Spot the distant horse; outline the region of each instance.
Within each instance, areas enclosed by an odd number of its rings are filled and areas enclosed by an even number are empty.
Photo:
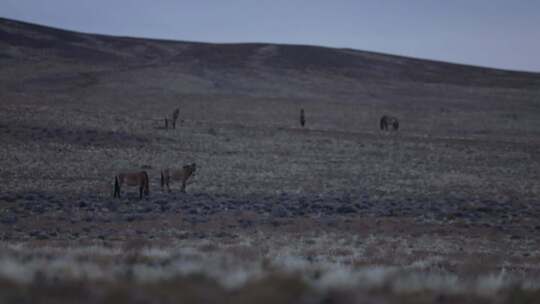
[[[172,115],[172,124],[174,130],[176,127],[176,123],[179,117],[179,109],[177,109],[179,108],[175,109]]]
[[[120,198],[121,191],[121,187],[125,184],[128,186],[139,186],[139,198],[142,199],[143,193],[147,196],[149,195],[149,180],[148,175],[146,171],[141,171],[139,172],[127,172],[119,173],[116,177],[115,175],[114,192],[113,197],[117,197]]]
[[[388,131],[388,126],[391,126],[394,131],[397,131],[399,128],[399,122],[397,118],[396,117],[384,115],[384,116],[381,117],[380,122],[380,129]]]
[[[169,186],[170,182],[175,181],[181,181],[182,185],[181,192],[185,192],[186,184],[189,178],[193,175],[196,170],[196,164],[195,163],[183,166],[182,169],[172,169],[168,168],[161,171],[161,188],[163,192],[165,184],[169,192],[171,191]]]

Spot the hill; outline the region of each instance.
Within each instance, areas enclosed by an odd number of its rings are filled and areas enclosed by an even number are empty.
[[[110,106],[117,104],[128,105],[142,101],[147,110],[156,111],[162,106],[178,104],[198,118],[203,119],[201,112],[208,113],[206,119],[217,119],[221,116],[237,116],[232,120],[257,123],[263,121],[279,123],[284,115],[289,121],[289,106],[295,118],[298,106],[309,107],[308,113],[316,119],[319,128],[344,130],[373,127],[375,118],[385,111],[410,118],[409,128],[439,130],[444,127],[446,131],[456,134],[463,132],[464,121],[468,131],[484,133],[486,120],[496,128],[512,126],[522,131],[539,130],[537,115],[540,111],[540,74],[490,69],[388,55],[362,51],[311,46],[254,43],[238,44],[219,44],[158,40],[86,34],[51,28],[12,20],[0,19],[0,96],[4,101],[29,102],[53,99],[57,102]],[[250,112],[250,117],[238,116],[242,112]],[[261,108],[267,118],[260,118]],[[148,103],[155,104],[157,108],[148,107]],[[515,125],[518,118],[522,124]],[[222,113],[233,109],[233,113]],[[284,107],[276,107],[276,102]]]

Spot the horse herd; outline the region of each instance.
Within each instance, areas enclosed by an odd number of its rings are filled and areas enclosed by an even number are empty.
[[[147,171],[138,171],[136,172],[122,172],[115,176],[114,183],[114,190],[113,197],[116,198],[116,197],[120,198],[121,193],[121,189],[124,185],[129,186],[137,186],[139,189],[139,199],[142,199],[143,195],[149,196],[149,177]],[[174,169],[168,168],[161,171],[160,179],[161,181],[161,189],[163,192],[165,185],[170,193],[170,182],[180,181],[182,184],[181,192],[185,192],[186,184],[189,178],[193,175],[196,170],[196,164],[192,163],[191,165],[185,165],[180,169]]]
[[[116,198],[116,197],[120,198],[121,193],[121,189],[124,185],[129,186],[139,186],[139,198],[142,199],[143,195],[149,196],[149,177],[147,171],[138,171],[136,172],[122,172],[115,176],[113,197]],[[180,169],[173,169],[169,168],[161,170],[160,178],[161,182],[161,189],[163,192],[165,185],[170,193],[170,183],[178,181],[182,183],[181,191],[185,193],[186,183],[188,180],[194,173],[196,169],[196,164],[194,163],[190,165],[185,165]],[[397,131],[399,128],[399,122],[397,118],[392,116],[385,115],[380,118],[380,129],[384,131],[391,130]],[[304,109],[301,109],[300,116],[300,123],[303,128],[306,122]],[[177,117],[178,119],[178,110],[175,110],[173,117],[173,126],[175,126]]]

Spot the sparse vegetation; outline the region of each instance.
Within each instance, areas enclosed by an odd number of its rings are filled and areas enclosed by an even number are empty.
[[[337,296],[352,292],[357,299],[368,298],[377,294],[405,299],[424,294],[428,300],[433,298],[429,294],[456,299],[475,298],[481,301],[492,301],[498,299],[509,299],[498,303],[511,303],[516,299],[532,299],[540,286],[536,284],[540,270],[524,275],[516,264],[504,263],[484,272],[456,270],[455,265],[466,264],[467,258],[443,258],[439,256],[420,257],[412,251],[405,253],[400,249],[386,255],[387,260],[378,264],[371,264],[373,258],[362,253],[373,244],[386,246],[394,242],[410,242],[410,240],[369,238],[362,242],[347,240],[335,241],[335,235],[325,235],[311,238],[306,243],[304,235],[299,238],[259,234],[255,237],[242,237],[231,243],[208,247],[209,240],[180,242],[173,246],[150,247],[137,245],[121,248],[115,246],[39,247],[24,245],[7,245],[0,249],[0,271],[4,300],[25,298],[26,290],[38,293],[43,289],[56,288],[55,296],[64,301],[76,299],[85,294],[95,301],[101,301],[109,297],[119,297],[118,301],[128,302],[146,298],[175,299],[186,297],[186,301],[199,301],[208,297],[212,302],[227,299],[235,303],[249,303],[262,297],[270,303],[298,301],[321,302],[328,298],[334,298],[340,304],[348,301]],[[413,241],[411,245],[417,249],[429,249],[432,245]],[[248,246],[263,240],[264,249]],[[91,287],[105,287],[101,292],[91,291]],[[248,250],[253,252],[238,255],[239,250]],[[68,290],[71,285],[80,287]]]

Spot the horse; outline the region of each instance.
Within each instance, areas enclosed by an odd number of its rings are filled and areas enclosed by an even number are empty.
[[[168,168],[161,171],[161,187],[163,192],[165,184],[169,192],[171,192],[169,185],[171,181],[181,181],[182,185],[181,192],[185,193],[186,183],[191,176],[193,175],[196,170],[196,164],[192,163],[191,165],[185,165],[180,169],[172,169]]]
[[[380,129],[388,131],[388,126],[391,125],[393,130],[396,131],[399,129],[399,122],[397,118],[392,116],[383,115],[380,120]]]
[[[300,123],[302,127],[304,127],[306,122],[305,116],[305,112],[303,108],[300,111]]]
[[[142,199],[143,193],[147,196],[149,195],[149,179],[148,175],[146,171],[141,171],[139,172],[122,172],[115,176],[114,188],[114,192],[113,197],[116,198],[116,197],[120,198],[121,191],[121,187],[125,184],[128,186],[139,186],[139,199]]]
[[[174,130],[176,127],[176,123],[179,117],[179,109],[177,109],[179,108],[175,109],[172,115],[172,124]]]

